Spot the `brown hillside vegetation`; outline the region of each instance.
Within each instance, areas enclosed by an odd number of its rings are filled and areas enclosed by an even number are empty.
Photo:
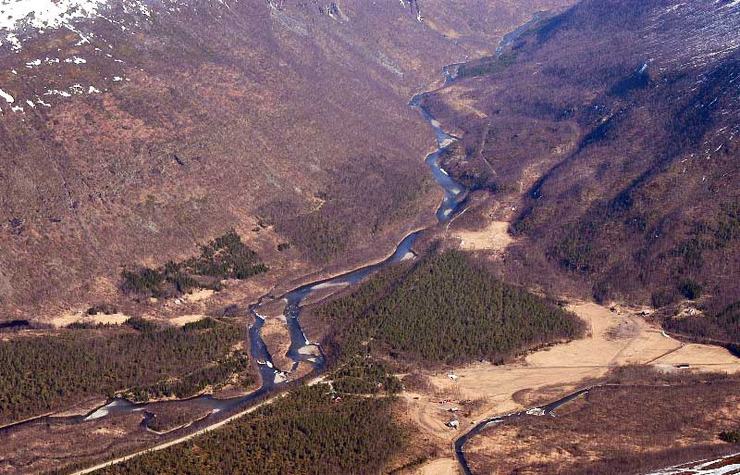
[[[596,474],[639,473],[700,459],[722,456],[739,451],[737,446],[720,440],[721,432],[736,430],[740,422],[737,409],[740,404],[740,378],[706,375],[663,376],[650,374],[640,369],[639,374],[619,378],[623,387],[600,387],[557,410],[555,417],[527,416],[489,428],[468,443],[466,453],[476,474],[531,473]],[[628,368],[624,373],[635,371]]]
[[[606,0],[97,0],[99,11],[79,6],[61,27],[35,26],[39,11],[8,27],[8,16],[28,3],[0,0],[0,465],[1,473],[263,473],[316,474],[436,473],[456,471],[455,444],[470,428],[487,427],[464,447],[475,473],[633,473],[737,452],[740,398],[740,43],[740,1]],[[585,387],[591,388],[545,417],[536,408],[489,427],[488,419],[545,404]],[[440,188],[443,173],[456,182]]]
[[[319,1],[191,0],[186,8],[175,8],[168,2],[147,2],[151,11],[148,16],[115,4],[104,18],[76,20],[75,27],[86,39],[66,28],[23,34],[23,47],[16,52],[6,40],[0,47],[0,85],[25,111],[13,112],[4,103],[0,115],[0,251],[0,319],[9,319],[40,307],[59,313],[60,307],[94,299],[116,285],[122,266],[158,266],[195,255],[198,246],[234,227],[272,268],[276,259],[290,267],[300,262],[302,274],[339,256],[369,257],[355,251],[372,242],[390,245],[409,227],[432,218],[439,193],[429,186],[422,158],[432,140],[426,125],[407,104],[412,94],[438,78],[442,65],[493,51],[500,36],[539,9],[567,4],[568,0],[529,0],[525,2],[424,1],[422,23],[406,2],[394,0],[338,2],[339,17]],[[285,256],[274,251],[283,242],[293,246]],[[85,63],[64,61],[77,56]]]
[[[740,9],[728,2],[687,2],[656,0],[643,2],[586,0],[559,15],[537,19],[510,40],[499,56],[480,60],[460,69],[455,84],[427,98],[426,104],[443,123],[453,124],[464,132],[464,139],[446,161],[449,170],[462,179],[497,190],[496,201],[511,203],[513,214],[510,232],[519,238],[509,249],[508,276],[562,291],[566,278],[587,284],[596,300],[636,299],[662,307],[679,299],[706,299],[710,315],[718,315],[739,297],[740,237],[738,172],[740,135],[740,59],[736,43]],[[714,338],[729,337],[721,331],[713,331]],[[736,319],[722,325],[728,332]]]

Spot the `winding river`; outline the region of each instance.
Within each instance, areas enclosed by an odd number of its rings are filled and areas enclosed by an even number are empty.
[[[166,433],[185,435],[225,423],[229,416],[256,405],[260,401],[291,383],[291,375],[301,363],[310,365],[312,371],[301,379],[315,378],[326,370],[326,360],[319,344],[308,340],[300,322],[301,311],[305,301],[317,292],[334,287],[340,288],[356,284],[376,272],[392,264],[415,258],[413,247],[418,237],[430,228],[405,235],[392,254],[383,260],[336,276],[315,281],[293,289],[278,297],[266,294],[248,308],[255,321],[248,329],[251,357],[258,367],[261,379],[261,387],[248,395],[227,399],[218,399],[206,394],[186,399],[155,402],[137,403],[121,398],[115,398],[83,415],[65,416],[45,415],[0,427],[1,436],[31,425],[44,425],[48,426],[81,424],[117,415],[141,413],[141,427],[150,431],[149,423],[156,408],[164,405],[189,403],[209,415],[187,426]],[[408,104],[418,111],[435,133],[436,149],[425,157],[425,161],[434,179],[445,193],[436,213],[438,224],[447,223],[464,209],[470,191],[450,177],[441,164],[443,154],[459,139],[443,130],[441,125],[422,104],[430,91],[416,94]],[[292,362],[292,368],[277,368],[262,335],[265,319],[260,312],[261,306],[276,300],[285,302],[283,313],[288,327],[291,343],[287,355]],[[462,470],[466,475],[472,474],[464,449],[469,440],[488,428],[526,415],[551,416],[555,410],[593,389],[589,387],[572,393],[550,404],[528,410],[490,418],[482,421],[455,441],[455,455]],[[456,63],[445,67],[442,72],[444,80],[443,88],[456,81],[459,68],[463,63]],[[497,51],[499,55],[525,31],[529,23],[504,37]],[[13,322],[9,325],[21,327],[28,322]]]
[[[337,276],[315,281],[292,290],[277,299],[285,301],[284,315],[289,329],[291,345],[287,355],[293,362],[293,371],[300,362],[311,364],[315,374],[322,372],[325,367],[325,359],[318,344],[312,343],[307,339],[300,323],[300,315],[303,302],[317,291],[335,287],[342,287],[356,284],[372,274],[390,265],[416,257],[411,248],[423,230],[414,232],[404,237],[391,255],[384,260]],[[441,165],[442,154],[458,139],[443,130],[440,123],[421,105],[426,93],[414,95],[410,102],[410,106],[418,110],[427,123],[432,127],[437,142],[435,150],[426,157],[425,161],[438,185],[444,190],[444,197],[436,212],[438,223],[445,223],[462,209],[469,191],[451,178]],[[270,390],[284,383],[288,375],[274,367],[271,356],[261,336],[261,330],[264,320],[259,312],[263,299],[270,298],[266,296],[250,308],[256,323],[250,328],[251,356],[259,363],[263,384],[261,390]]]
[[[230,415],[254,406],[269,395],[289,385],[291,373],[302,363],[310,365],[312,370],[303,380],[320,375],[326,368],[326,360],[319,344],[310,342],[303,331],[300,320],[301,310],[305,301],[316,292],[335,287],[339,288],[356,284],[376,272],[390,265],[416,257],[412,249],[417,238],[429,228],[406,235],[400,242],[390,256],[383,260],[336,276],[315,281],[296,288],[276,298],[268,293],[248,308],[255,321],[248,329],[251,357],[257,364],[261,379],[261,387],[248,395],[229,399],[218,399],[209,395],[197,396],[187,399],[147,403],[136,403],[118,397],[84,415],[65,417],[46,415],[0,428],[0,434],[16,430],[31,424],[55,425],[60,424],[79,424],[116,415],[142,413],[142,428],[149,430],[148,424],[152,417],[151,411],[158,406],[186,402],[204,410],[209,415],[184,428],[176,429],[167,434],[204,429],[224,421]],[[445,151],[459,139],[448,133],[423,105],[424,98],[434,91],[418,93],[409,101],[409,106],[416,109],[433,130],[436,141],[435,150],[426,156],[425,161],[434,179],[444,192],[444,197],[436,212],[438,224],[445,224],[464,209],[470,191],[457,182],[443,169],[441,162]],[[259,313],[264,303],[276,301],[285,301],[283,313],[288,327],[291,343],[287,355],[293,362],[291,369],[276,367],[261,334],[266,318]],[[484,420],[455,441],[455,454],[464,473],[472,474],[463,450],[467,442],[485,429],[509,419],[523,416],[527,414],[549,415],[560,406],[589,391],[590,387],[569,395],[547,406]],[[443,67],[443,88],[456,81],[458,70],[462,62]],[[516,38],[518,31],[505,37],[502,46]]]
[[[356,284],[372,274],[390,265],[416,257],[412,249],[416,240],[425,230],[410,233],[402,239],[391,255],[382,261],[359,268],[334,277],[318,280],[294,289],[276,299],[285,301],[284,314],[289,330],[291,344],[287,356],[294,362],[288,371],[276,367],[261,334],[265,319],[260,313],[263,303],[276,300],[269,293],[248,308],[255,321],[248,329],[251,357],[258,367],[261,379],[261,387],[248,395],[229,399],[218,399],[209,395],[197,396],[186,399],[155,402],[136,403],[122,398],[115,398],[83,415],[67,416],[46,415],[4,426],[0,430],[0,434],[4,435],[31,425],[64,425],[79,424],[116,415],[142,413],[142,427],[150,431],[148,424],[152,417],[151,411],[160,406],[187,402],[204,410],[209,414],[191,425],[189,429],[206,427],[226,418],[232,413],[245,409],[263,399],[269,394],[286,386],[290,381],[290,374],[302,362],[312,367],[311,373],[304,378],[320,375],[326,369],[326,361],[319,345],[308,340],[300,323],[301,309],[305,300],[316,292],[329,288]],[[423,107],[423,101],[428,92],[414,95],[409,105],[418,111],[434,132],[436,140],[436,149],[426,157],[425,162],[436,182],[444,190],[444,197],[436,212],[437,221],[444,224],[463,209],[469,191],[451,178],[441,165],[443,153],[458,139],[443,130],[440,123]],[[449,67],[443,70],[446,85],[455,79]]]

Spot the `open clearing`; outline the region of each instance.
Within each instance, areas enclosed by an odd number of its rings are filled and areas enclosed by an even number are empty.
[[[498,366],[483,362],[428,375],[428,388],[422,391],[404,392],[403,398],[406,403],[406,415],[419,432],[418,436],[428,444],[442,449],[451,456],[453,441],[474,424],[484,418],[524,409],[515,394],[528,393],[536,397],[538,392],[543,390],[554,399],[574,389],[584,380],[602,377],[613,367],[630,364],[648,364],[663,370],[676,371],[676,364],[687,364],[695,371],[722,371],[733,373],[740,372],[740,360],[724,349],[717,347],[683,343],[665,335],[638,315],[642,309],[619,308],[614,311],[594,303],[578,302],[567,307],[589,324],[590,334],[586,338],[555,346],[532,353],[516,363]],[[451,429],[444,424],[456,418],[460,424],[460,430]],[[432,469],[445,458],[431,461],[418,470]],[[453,413],[452,408],[460,410]]]
[[[460,249],[467,251],[479,251],[483,250],[497,252],[503,252],[513,240],[512,236],[507,233],[509,223],[505,221],[492,221],[486,228],[479,230],[473,230],[457,229],[452,232],[452,236],[460,239]]]
[[[190,323],[195,323],[208,317],[202,314],[192,314],[190,315],[184,315],[172,318],[167,321],[174,326],[182,327]]]
[[[205,301],[209,299],[213,296],[215,292],[209,289],[199,289],[194,291],[193,291],[184,295],[183,298],[184,301],[193,303]]]
[[[458,464],[456,460],[451,458],[442,458],[426,463],[420,467],[418,469],[415,473],[418,475],[448,475],[456,472],[458,468]]]
[[[55,318],[51,322],[52,325],[57,328],[61,328],[66,327],[74,323],[83,323],[95,325],[99,324],[110,325],[119,325],[125,323],[130,317],[121,313],[89,315],[84,312],[69,312]]]

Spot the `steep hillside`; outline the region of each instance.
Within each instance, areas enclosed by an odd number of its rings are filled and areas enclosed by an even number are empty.
[[[531,282],[575,282],[571,290],[586,289],[599,300],[627,298],[663,306],[679,299],[704,299],[711,314],[740,297],[740,188],[738,182],[740,139],[740,7],[737,1],[684,2],[661,0],[643,2],[586,0],[559,15],[538,17],[510,37],[496,55],[458,68],[454,84],[427,99],[427,106],[465,134],[460,147],[447,158],[447,166],[459,178],[497,190],[494,215],[509,220],[518,243],[509,249],[508,270]]]
[[[432,142],[427,128],[407,103],[413,93],[435,79],[442,64],[493,52],[498,37],[539,9],[567,3],[561,0],[531,0],[522,3],[466,1],[453,6],[443,1],[379,1],[306,2],[247,0],[79,0],[22,2],[2,0],[0,4],[0,269],[0,319],[25,315],[32,310],[55,311],[100,297],[114,298],[122,266],[145,264],[153,267],[196,254],[197,246],[233,227],[274,268],[291,268],[300,275],[328,263],[387,252],[380,246],[370,249],[368,242],[389,244],[410,227],[432,218],[439,192],[429,186],[421,158]],[[274,251],[280,242],[292,245],[287,253]]]

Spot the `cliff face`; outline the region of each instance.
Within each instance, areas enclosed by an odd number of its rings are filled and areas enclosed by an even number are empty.
[[[562,277],[574,279],[600,299],[627,298],[662,304],[685,297],[696,284],[718,307],[739,297],[740,265],[740,188],[738,182],[740,123],[740,4],[736,2],[680,2],[665,0],[642,2],[585,0],[560,15],[536,20],[508,42],[498,55],[459,69],[457,83],[428,101],[437,114],[466,131],[462,147],[447,163],[457,174],[499,189],[498,199],[511,205],[512,233],[522,238],[511,252],[522,265],[517,270],[538,281],[530,270],[547,268]]]
[[[234,226],[267,259],[278,242],[295,241],[288,259],[307,271],[379,239],[392,239],[416,212],[432,217],[437,191],[426,185],[422,159],[431,142],[427,128],[407,104],[410,95],[436,79],[441,65],[471,56],[493,53],[498,37],[540,9],[564,3],[554,0],[530,1],[514,6],[504,2],[465,1],[452,7],[448,2],[366,1],[306,2],[249,0],[133,1],[77,0],[30,2],[0,1],[0,266],[0,318],[24,315],[31,309],[58,308],[114,293],[122,265],[153,264],[193,254],[199,244]],[[252,231],[260,220],[275,225],[258,235]],[[346,209],[353,209],[363,217],[347,223]],[[403,201],[405,213],[393,213]]]

